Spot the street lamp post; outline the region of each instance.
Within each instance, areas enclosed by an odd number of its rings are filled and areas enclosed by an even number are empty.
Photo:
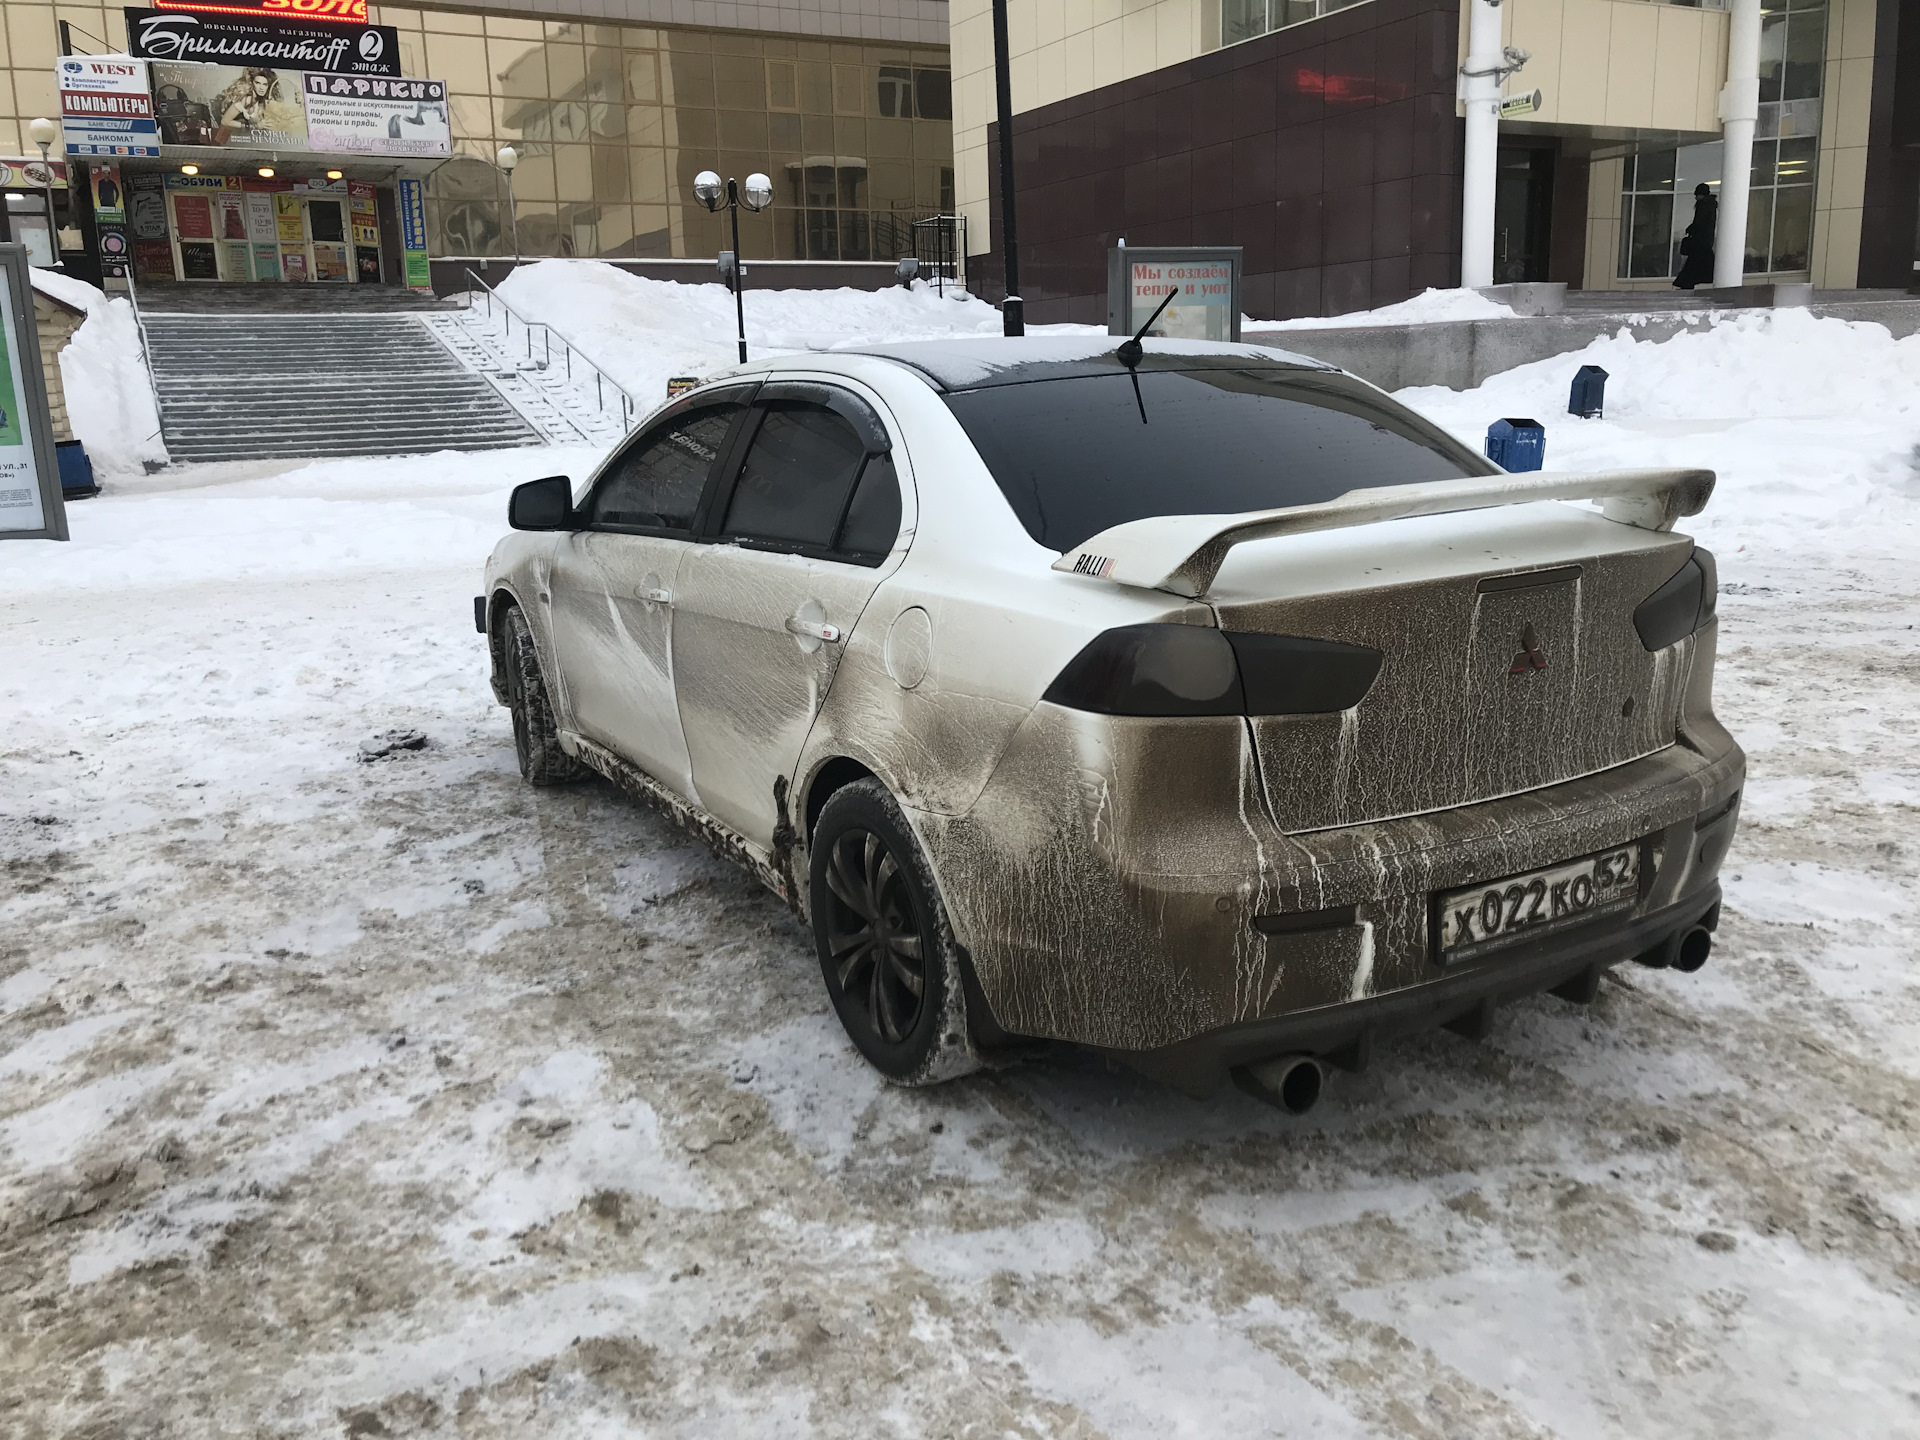
[[[509,193],[510,221],[515,265],[519,263],[521,258],[517,227],[517,204],[514,191],[513,176],[519,157],[516,151],[511,145],[499,147],[496,158],[499,167],[505,174]]]
[[[60,260],[59,233],[52,200],[52,175],[49,151],[60,131],[53,121],[44,118],[35,118],[29,122],[28,130],[30,137],[40,150],[43,160],[43,200],[46,213],[51,257],[50,264],[57,265]]]
[[[998,163],[1001,193],[1003,282],[1005,293],[1002,304],[1004,336],[1024,336],[1024,302],[1020,294],[1017,233],[1015,217],[1014,172],[1009,27],[1006,0],[993,0],[992,15],[994,45],[998,142]]]
[[[732,270],[729,283],[735,294],[739,361],[744,364],[748,358],[744,326],[744,266],[741,257],[737,211],[743,203],[750,212],[763,211],[773,199],[772,181],[764,174],[756,172],[748,176],[743,187],[730,177],[723,182],[716,171],[701,171],[695,178],[693,189],[696,197],[709,212],[717,213],[723,203],[728,210],[731,224],[732,252]]]

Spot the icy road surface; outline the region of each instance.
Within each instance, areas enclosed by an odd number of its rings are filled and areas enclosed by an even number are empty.
[[[1695,977],[1625,969],[1589,1011],[1547,997],[1503,1011],[1485,1043],[1440,1034],[1392,1046],[1299,1122],[1230,1092],[1200,1104],[1070,1053],[918,1094],[881,1086],[839,1037],[805,935],[779,903],[601,783],[539,793],[520,784],[468,603],[512,482],[589,463],[564,451],[167,473],[73,508],[73,545],[0,545],[0,1433],[12,1436],[1039,1437],[1408,1437],[1888,1436],[1920,1433],[1920,991],[1912,936],[1920,890],[1920,653],[1915,650],[1920,345],[1760,327],[1598,355],[1615,374],[1612,419],[1551,424],[1550,461],[1718,463],[1726,478],[1707,524],[1724,580],[1720,710],[1752,754],[1752,778],[1715,959]],[[1412,397],[1466,433],[1503,414],[1551,415],[1584,356],[1498,378],[1481,395]],[[1792,360],[1793,393],[1767,420],[1759,373]]]

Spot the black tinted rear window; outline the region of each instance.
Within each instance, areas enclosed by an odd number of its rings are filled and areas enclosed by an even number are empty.
[[[1321,502],[1354,490],[1494,473],[1493,467],[1434,426],[1349,377],[1299,369],[1141,371],[1138,398],[1126,373],[1045,380],[955,392],[945,398],[1033,539],[1063,553],[1110,526],[1160,515],[1233,513]]]

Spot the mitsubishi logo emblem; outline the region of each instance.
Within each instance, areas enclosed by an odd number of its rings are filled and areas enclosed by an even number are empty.
[[[1549,664],[1547,656],[1539,641],[1533,624],[1529,623],[1524,627],[1520,640],[1521,650],[1510,665],[1509,674],[1517,676],[1537,671],[1546,672]]]

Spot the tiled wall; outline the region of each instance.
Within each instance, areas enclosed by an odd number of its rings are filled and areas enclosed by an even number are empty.
[[[1813,234],[1812,281],[1817,287],[1849,288],[1858,282],[1868,163],[1869,122],[1874,100],[1875,0],[1830,0]]]
[[[1451,0],[1372,0],[1366,4],[1031,110],[1015,122],[1017,199],[1022,246],[1021,288],[1033,320],[1104,323],[1106,251],[1120,236],[1138,245],[1241,245],[1245,253],[1244,310],[1258,319],[1337,313],[1399,301],[1425,287],[1457,284],[1461,126],[1454,116],[1456,14]],[[997,264],[989,257],[971,271],[993,287]],[[976,250],[993,247],[997,230],[974,228]]]

